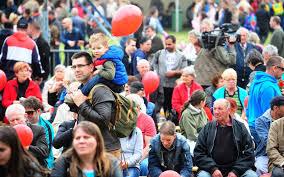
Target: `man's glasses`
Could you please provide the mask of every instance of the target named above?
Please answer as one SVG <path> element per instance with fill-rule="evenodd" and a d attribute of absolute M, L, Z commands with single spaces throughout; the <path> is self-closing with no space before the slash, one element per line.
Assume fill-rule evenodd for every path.
<path fill-rule="evenodd" d="M 279 66 L 275 66 L 280 69 L 284 72 L 284 68 Z"/>
<path fill-rule="evenodd" d="M 76 68 L 80 69 L 86 66 L 91 65 L 89 64 L 80 64 L 76 65 L 73 65 L 72 64 L 71 69 L 75 70 Z"/>
<path fill-rule="evenodd" d="M 29 115 L 33 115 L 35 111 L 33 110 L 29 111 L 24 112 Z"/>

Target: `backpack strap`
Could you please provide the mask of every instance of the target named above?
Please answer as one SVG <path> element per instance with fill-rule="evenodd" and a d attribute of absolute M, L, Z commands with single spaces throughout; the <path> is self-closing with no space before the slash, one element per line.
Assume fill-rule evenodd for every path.
<path fill-rule="evenodd" d="M 113 95 L 115 99 L 115 115 L 114 119 L 115 118 L 113 122 L 115 122 L 113 123 L 111 122 L 110 126 L 109 124 L 109 129 L 114 128 L 115 123 L 118 120 L 120 111 L 121 111 L 121 99 L 117 96 L 115 92 L 105 85 L 103 84 L 98 83 L 100 84 L 97 84 L 92 88 L 87 97 L 87 99 L 92 105 L 92 99 L 94 92 L 96 88 L 103 87 L 109 90 L 110 90 Z"/>

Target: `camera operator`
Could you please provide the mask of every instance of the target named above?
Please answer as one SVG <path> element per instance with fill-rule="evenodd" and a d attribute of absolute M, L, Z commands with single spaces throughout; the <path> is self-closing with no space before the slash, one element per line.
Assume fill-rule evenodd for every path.
<path fill-rule="evenodd" d="M 245 61 L 246 57 L 252 49 L 256 49 L 254 45 L 253 44 L 248 42 L 249 31 L 246 29 L 242 27 L 238 29 L 237 34 L 240 35 L 240 42 L 235 43 L 236 57 L 236 64 L 232 67 L 236 70 L 237 74 L 237 85 L 245 89 L 249 81 L 249 76 L 252 71 L 249 67 L 247 62 L 246 59 Z"/>
<path fill-rule="evenodd" d="M 234 45 L 229 42 L 231 41 L 235 41 L 234 37 L 227 38 L 224 42 L 224 46 L 220 45 L 220 41 L 224 39 L 224 36 L 220 35 L 216 35 L 218 36 L 212 36 L 215 37 L 216 38 L 212 38 L 214 43 L 212 44 L 211 42 L 212 47 L 208 47 L 209 44 L 204 44 L 204 40 L 202 38 L 203 47 L 198 54 L 194 67 L 196 74 L 196 80 L 204 89 L 210 86 L 211 84 L 212 77 L 218 73 L 221 73 L 231 65 L 234 65 L 236 62 L 236 56 L 235 52 Z M 213 25 L 209 24 L 211 23 L 208 19 L 204 19 L 202 22 L 201 26 L 205 24 L 208 24 L 207 28 L 204 27 L 202 33 L 207 34 L 203 32 L 209 32 L 213 30 Z M 210 37 L 209 41 L 212 42 L 211 37 L 211 36 L 208 37 Z"/>

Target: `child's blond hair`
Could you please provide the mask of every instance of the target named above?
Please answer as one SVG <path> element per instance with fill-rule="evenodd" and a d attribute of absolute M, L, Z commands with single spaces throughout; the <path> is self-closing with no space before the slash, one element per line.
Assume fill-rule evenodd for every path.
<path fill-rule="evenodd" d="M 91 34 L 89 41 L 89 42 L 91 46 L 95 44 L 98 45 L 102 45 L 106 47 L 108 47 L 108 39 L 106 35 L 102 33 L 97 33 L 92 35 Z"/>

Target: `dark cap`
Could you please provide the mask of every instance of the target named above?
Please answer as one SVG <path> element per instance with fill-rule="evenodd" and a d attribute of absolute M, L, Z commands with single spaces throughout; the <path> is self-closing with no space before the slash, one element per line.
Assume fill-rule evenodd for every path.
<path fill-rule="evenodd" d="M 270 103 L 271 108 L 272 110 L 274 106 L 280 106 L 284 105 L 284 96 L 279 96 L 275 97 L 272 99 Z"/>
<path fill-rule="evenodd" d="M 21 17 L 17 23 L 17 28 L 26 29 L 28 28 L 28 21 L 24 18 L 22 16 L 22 19 Z"/>
<path fill-rule="evenodd" d="M 131 83 L 130 88 L 130 93 L 138 93 L 140 91 L 144 91 L 144 87 L 142 83 L 139 81 L 135 81 Z"/>

